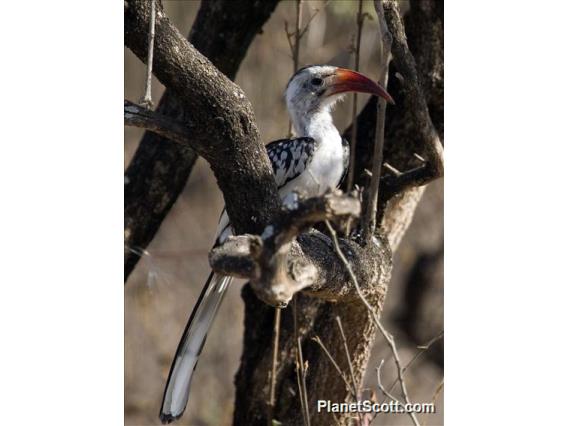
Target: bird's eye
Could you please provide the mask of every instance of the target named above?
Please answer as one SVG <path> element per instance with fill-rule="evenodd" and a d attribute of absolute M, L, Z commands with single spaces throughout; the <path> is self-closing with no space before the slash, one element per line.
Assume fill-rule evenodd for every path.
<path fill-rule="evenodd" d="M 322 85 L 323 81 L 321 78 L 316 78 L 318 77 L 311 79 L 311 84 L 315 86 L 319 86 Z"/>

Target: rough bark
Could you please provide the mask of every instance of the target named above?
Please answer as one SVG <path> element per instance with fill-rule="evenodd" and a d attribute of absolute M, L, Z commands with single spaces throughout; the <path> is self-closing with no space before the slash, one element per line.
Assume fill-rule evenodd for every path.
<path fill-rule="evenodd" d="M 185 185 L 198 155 L 190 148 L 177 145 L 164 137 L 147 131 L 126 171 L 125 184 L 125 281 L 137 263 L 140 257 L 131 248 L 145 248 L 151 241 Z M 189 37 L 190 42 L 222 72 L 233 80 L 254 36 L 261 31 L 263 25 L 275 8 L 279 0 L 203 0 Z M 157 109 L 163 115 L 182 121 L 187 113 L 172 91 L 167 89 L 162 98 Z"/>
<path fill-rule="evenodd" d="M 179 120 L 193 133 L 192 148 L 209 162 L 224 195 L 228 214 L 237 233 L 251 232 L 259 233 L 280 205 L 277 189 L 267 155 L 259 136 L 252 107 L 241 89 L 217 69 L 182 36 L 165 15 L 160 4 L 156 12 L 156 30 L 154 54 L 154 74 L 164 85 L 176 93 L 185 114 Z M 147 35 L 150 13 L 149 1 L 130 0 L 125 11 L 125 43 L 141 60 L 145 59 L 147 51 Z"/>
<path fill-rule="evenodd" d="M 314 225 L 325 220 L 341 225 L 347 221 L 359 217 L 362 208 L 358 198 L 335 191 L 320 197 L 313 197 L 295 202 L 279 214 L 271 224 L 266 227 L 262 235 L 242 235 L 231 237 L 223 244 L 213 249 L 210 255 L 210 263 L 215 272 L 249 280 L 258 297 L 266 303 L 274 306 L 285 307 L 296 293 L 303 290 L 312 296 L 332 301 L 352 302 L 358 298 L 355 286 L 350 281 L 348 271 L 344 263 L 338 261 L 336 250 L 330 237 L 316 230 L 309 230 Z M 378 264 L 377 259 L 390 259 L 390 254 L 382 254 L 389 249 L 387 242 L 362 246 L 354 240 L 342 239 L 340 247 L 356 277 L 363 295 L 373 295 L 376 290 L 375 286 L 380 276 L 385 274 L 380 267 L 390 268 L 388 261 Z"/>

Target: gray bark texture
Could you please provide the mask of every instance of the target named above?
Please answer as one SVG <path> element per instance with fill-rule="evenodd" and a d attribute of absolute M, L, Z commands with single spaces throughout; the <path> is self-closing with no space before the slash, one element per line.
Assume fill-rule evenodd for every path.
<path fill-rule="evenodd" d="M 313 219 L 333 219 L 334 213 L 325 202 L 322 210 L 317 200 L 302 204 L 296 213 L 282 210 L 266 153 L 259 139 L 251 107 L 241 90 L 199 52 L 172 25 L 158 4 L 156 18 L 156 44 L 154 50 L 154 75 L 169 89 L 162 103 L 176 102 L 179 113 L 174 118 L 164 106 L 157 118 L 144 117 L 144 111 L 137 111 L 136 119 L 149 122 L 141 125 L 163 135 L 183 135 L 175 142 L 148 138 L 144 145 L 151 155 L 141 154 L 127 170 L 128 186 L 135 182 L 137 190 L 130 192 L 126 200 L 126 243 L 143 246 L 149 242 L 187 179 L 197 152 L 209 162 L 224 196 L 229 214 L 238 234 L 243 234 L 212 252 L 210 260 L 214 269 L 251 279 L 252 284 L 243 288 L 242 295 L 245 305 L 245 335 L 240 367 L 235 379 L 236 395 L 233 421 L 235 425 L 267 425 L 270 417 L 269 400 L 274 308 L 260 299 L 277 304 L 275 283 L 257 279 L 264 269 L 276 268 L 294 283 L 294 262 L 299 260 L 315 269 L 315 277 L 311 287 L 297 290 L 290 306 L 282 311 L 280 342 L 276 372 L 276 406 L 272 412 L 274 419 L 286 425 L 298 425 L 303 423 L 298 391 L 296 369 L 296 342 L 299 337 L 307 368 L 306 385 L 311 425 L 348 424 L 348 416 L 316 412 L 316 400 L 351 401 L 351 393 L 314 338 L 318 336 L 345 373 L 349 370 L 336 317 L 340 317 L 345 330 L 356 383 L 360 384 L 368 363 L 377 329 L 370 313 L 359 299 L 353 296 L 352 286 L 328 236 L 318 230 L 297 235 Z M 398 104 L 387 109 L 384 160 L 401 172 L 392 176 L 384 167 L 380 185 L 381 198 L 377 216 L 380 229 L 370 241 L 342 238 L 339 243 L 370 303 L 381 312 L 386 295 L 392 267 L 392 256 L 410 223 L 426 183 L 443 175 L 443 165 L 440 135 L 443 130 L 443 11 L 436 1 L 415 1 L 406 19 L 406 32 L 396 1 L 384 1 L 385 18 L 393 39 L 388 89 Z M 357 148 L 355 183 L 363 187 L 368 186 L 369 176 L 363 171 L 370 170 L 376 124 L 376 100 L 371 100 L 358 117 Z M 146 60 L 149 1 L 129 0 L 125 12 L 125 43 L 140 59 Z M 199 15 L 190 39 L 199 40 L 198 32 L 203 31 L 214 39 L 217 35 L 198 23 L 215 14 L 225 15 L 211 5 L 229 8 L 232 2 L 214 1 Z M 285 214 L 322 212 L 290 227 Z M 269 223 L 282 231 L 283 240 L 259 237 Z M 233 254 L 242 252 L 243 244 L 253 256 L 246 262 Z M 234 73 L 246 49 L 238 58 L 224 62 Z M 264 10 L 264 17 L 247 24 L 259 28 L 271 12 Z M 125 104 L 125 121 L 134 120 L 126 114 L 135 112 L 132 105 Z M 153 219 L 140 218 L 148 210 L 153 210 Z M 208 47 L 226 42 L 209 40 Z M 227 26 L 235 25 L 231 18 L 225 16 Z M 357 216 L 358 209 L 353 207 L 351 216 Z M 266 256 L 267 246 L 274 255 Z M 428 109 L 437 111 L 433 117 Z M 294 308 L 297 313 L 295 328 Z"/>
<path fill-rule="evenodd" d="M 186 184 L 198 154 L 191 147 L 176 145 L 165 137 L 151 132 L 146 132 L 126 172 L 125 201 L 125 281 L 139 260 L 139 249 L 147 247 Z M 191 44 L 205 56 L 223 73 L 231 80 L 235 78 L 239 66 L 256 34 L 260 31 L 280 0 L 207 0 L 202 3 L 189 37 Z M 166 116 L 182 121 L 188 113 L 183 103 L 178 101 L 174 91 L 168 88 L 159 103 L 157 111 Z M 130 16 L 128 9 L 137 7 L 137 3 L 129 0 L 125 15 L 125 26 L 129 25 Z"/>

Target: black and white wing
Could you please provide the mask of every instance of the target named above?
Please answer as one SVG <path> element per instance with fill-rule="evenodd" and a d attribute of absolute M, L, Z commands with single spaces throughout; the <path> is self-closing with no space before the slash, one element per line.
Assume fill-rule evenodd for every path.
<path fill-rule="evenodd" d="M 313 138 L 307 137 L 302 137 L 294 139 L 287 139 L 277 140 L 272 142 L 266 146 L 267 152 L 270 159 L 278 188 L 281 188 L 289 182 L 299 176 L 309 165 L 317 148 L 317 143 Z"/>
<path fill-rule="evenodd" d="M 302 137 L 294 139 L 283 139 L 274 141 L 265 146 L 273 169 L 276 183 L 279 189 L 283 188 L 286 184 L 299 176 L 309 165 L 317 148 L 317 143 L 313 138 L 307 137 Z M 223 208 L 217 230 L 216 245 L 224 242 L 229 235 L 232 235 L 232 231 L 227 213 Z"/>

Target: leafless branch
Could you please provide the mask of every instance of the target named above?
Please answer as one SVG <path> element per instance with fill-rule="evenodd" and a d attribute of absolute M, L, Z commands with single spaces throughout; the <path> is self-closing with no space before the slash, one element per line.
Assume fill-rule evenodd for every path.
<path fill-rule="evenodd" d="M 227 275 L 250 279 L 252 286 L 259 298 L 274 306 L 284 306 L 289 302 L 294 293 L 312 285 L 321 277 L 322 271 L 306 258 L 291 252 L 292 247 L 290 243 L 301 233 L 316 223 L 326 220 L 341 221 L 348 217 L 357 217 L 360 212 L 360 204 L 357 198 L 335 191 L 320 197 L 314 197 L 299 201 L 294 196 L 288 205 L 289 209 L 284 209 L 273 222 L 265 228 L 261 236 L 251 235 L 243 235 L 231 237 L 220 246 L 213 249 L 210 254 L 210 264 L 215 271 Z"/>
<path fill-rule="evenodd" d="M 409 362 L 404 368 L 404 370 L 408 369 L 413 363 L 417 358 L 418 358 L 431 347 L 434 343 L 438 341 L 444 337 L 444 333 L 443 329 L 440 333 L 431 339 L 426 343 L 422 345 L 416 347 L 420 350 L 419 351 Z"/>
<path fill-rule="evenodd" d="M 155 17 L 156 13 L 155 0 L 151 0 L 151 12 L 149 28 L 148 35 L 148 44 L 147 67 L 145 89 L 145 93 L 143 97 L 140 101 L 140 104 L 146 108 L 150 110 L 153 106 L 151 91 L 152 76 L 153 56 L 154 45 L 155 29 Z"/>
<path fill-rule="evenodd" d="M 303 390 L 301 372 L 300 362 L 298 360 L 298 355 L 296 351 L 295 360 L 295 367 L 297 384 L 299 391 L 299 395 L 302 417 L 302 418 L 304 426 L 307 425 L 308 420 L 306 418 L 306 410 L 304 404 Z"/>
<path fill-rule="evenodd" d="M 406 372 L 417 359 L 427 351 L 429 350 L 432 345 L 443 337 L 444 333 L 442 330 L 441 332 L 429 341 L 423 345 L 418 346 L 418 350 L 411 360 L 404 366 L 402 370 L 403 376 Z M 397 377 L 389 387 L 389 391 L 392 391 L 398 380 Z"/>
<path fill-rule="evenodd" d="M 368 241 L 374 233 L 376 225 L 376 218 L 377 206 L 379 195 L 379 186 L 381 170 L 383 159 L 384 133 L 385 128 L 386 108 L 386 99 L 380 98 L 377 105 L 378 111 L 376 126 L 375 141 L 373 152 L 372 175 L 367 195 L 367 204 L 365 210 L 365 215 L 362 226 L 362 237 L 364 241 Z M 392 36 L 385 21 L 382 0 L 375 0 L 375 7 L 379 23 L 380 41 L 380 74 L 379 82 L 383 87 L 387 88 L 388 67 L 392 42 Z"/>
<path fill-rule="evenodd" d="M 288 24 L 285 20 L 285 29 L 288 42 L 291 51 L 293 63 L 293 74 L 299 69 L 299 59 L 300 41 L 303 35 L 300 30 L 301 26 L 302 14 L 302 0 L 296 0 L 296 7 L 295 28 L 294 32 L 289 32 L 288 28 Z M 292 135 L 292 123 L 289 119 L 288 128 L 288 136 L 291 137 Z M 294 42 L 291 41 L 294 39 Z"/>
<path fill-rule="evenodd" d="M 432 403 L 434 404 L 442 389 L 443 389 L 444 384 L 444 380 L 443 377 L 436 389 L 434 394 L 432 398 Z"/>
<path fill-rule="evenodd" d="M 353 389 L 354 393 L 354 400 L 358 402 L 358 391 L 359 387 L 355 378 L 354 370 L 347 341 L 342 324 L 341 319 L 338 315 L 335 319 L 336 319 L 342 340 L 349 369 L 350 376 Z M 363 423 L 363 416 L 361 412 L 357 412 L 360 424 L 361 426 Z"/>
<path fill-rule="evenodd" d="M 303 37 L 308 30 L 313 20 L 318 14 L 322 10 L 328 5 L 330 0 L 326 0 L 326 1 L 321 9 L 315 9 L 308 19 L 308 21 L 302 29 L 302 12 L 303 0 L 296 0 L 296 6 L 295 27 L 294 31 L 290 31 L 288 25 L 287 21 L 284 22 L 285 32 L 292 57 L 293 63 L 293 74 L 299 69 L 300 43 Z M 288 129 L 288 137 L 292 137 L 292 124 L 289 120 Z"/>
<path fill-rule="evenodd" d="M 357 93 L 354 93 L 352 97 L 352 129 L 350 147 L 350 153 L 348 174 L 347 187 L 347 191 L 350 192 L 353 188 L 356 150 L 357 132 Z M 363 0 L 359 0 L 357 17 L 356 20 L 357 27 L 355 47 L 354 51 L 355 55 L 354 66 L 355 71 L 359 71 L 360 61 L 360 48 L 362 31 L 364 19 L 364 15 L 362 13 Z"/>
<path fill-rule="evenodd" d="M 145 107 L 135 104 L 125 99 L 124 104 L 124 121 L 125 125 L 142 128 L 148 130 L 175 142 L 188 147 L 190 143 L 190 131 L 186 126 L 169 117 L 150 110 Z"/>
<path fill-rule="evenodd" d="M 435 403 L 440 393 L 443 388 L 444 384 L 444 378 L 442 378 L 436 389 L 432 398 L 431 401 L 432 404 L 436 404 Z M 425 419 L 422 426 L 426 426 L 426 421 Z"/>
<path fill-rule="evenodd" d="M 377 381 L 379 389 L 382 391 L 385 396 L 398 403 L 402 406 L 402 404 L 395 396 L 390 393 L 390 391 L 386 390 L 382 383 L 381 378 L 381 369 L 384 364 L 384 359 L 382 359 L 379 365 L 376 369 L 377 375 Z"/>
<path fill-rule="evenodd" d="M 270 381 L 269 409 L 268 421 L 268 425 L 272 426 L 273 420 L 274 411 L 276 403 L 275 399 L 276 389 L 276 377 L 278 360 L 279 344 L 280 331 L 281 315 L 281 308 L 275 308 L 273 335 L 272 356 L 273 354 Z"/>
<path fill-rule="evenodd" d="M 310 426 L 310 421 L 307 392 L 306 379 L 308 364 L 304 362 L 300 338 L 298 338 L 296 342 L 297 342 L 297 362 L 296 369 L 299 367 L 300 381 L 299 385 L 302 409 L 303 409 L 304 423 L 306 426 Z"/>
<path fill-rule="evenodd" d="M 314 9 L 314 11 L 308 19 L 308 21 L 304 27 L 300 32 L 299 39 L 303 39 L 302 38 L 305 34 L 309 28 L 311 23 L 321 10 L 325 9 L 331 0 L 326 0 L 322 8 L 318 9 L 319 8 Z"/>
<path fill-rule="evenodd" d="M 349 381 L 329 351 L 321 340 L 320 336 L 316 336 L 311 339 L 315 342 L 320 346 L 325 354 L 344 382 L 347 388 L 350 392 L 355 401 L 357 400 L 357 392 L 355 387 Z"/>

